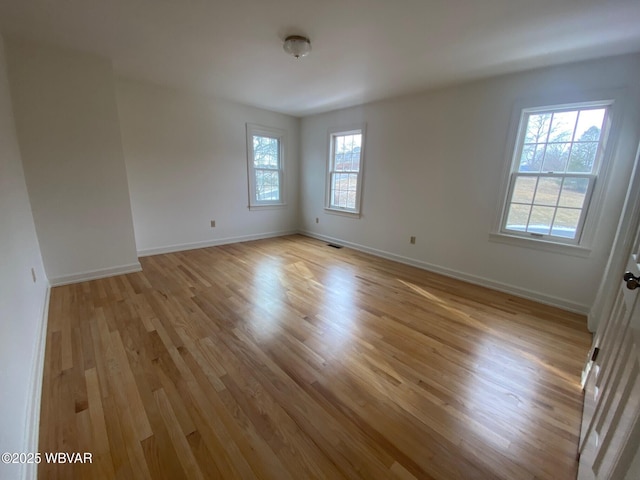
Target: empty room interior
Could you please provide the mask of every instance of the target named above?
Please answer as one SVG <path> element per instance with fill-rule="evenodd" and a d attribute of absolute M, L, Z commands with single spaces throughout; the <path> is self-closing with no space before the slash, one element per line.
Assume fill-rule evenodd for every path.
<path fill-rule="evenodd" d="M 281 0 L 99 1 L 2 0 L 0 10 L 0 479 L 581 479 L 640 479 L 640 306 L 635 305 L 640 276 L 640 171 L 640 2 L 592 0 L 410 2 Z"/>

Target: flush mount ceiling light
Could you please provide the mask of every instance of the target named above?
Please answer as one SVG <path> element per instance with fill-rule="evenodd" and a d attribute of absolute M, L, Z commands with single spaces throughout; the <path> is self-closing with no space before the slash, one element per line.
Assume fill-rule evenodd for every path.
<path fill-rule="evenodd" d="M 284 41 L 283 48 L 285 52 L 297 58 L 307 56 L 311 49 L 311 45 L 310 41 L 307 37 L 296 35 L 292 35 L 287 37 Z"/>

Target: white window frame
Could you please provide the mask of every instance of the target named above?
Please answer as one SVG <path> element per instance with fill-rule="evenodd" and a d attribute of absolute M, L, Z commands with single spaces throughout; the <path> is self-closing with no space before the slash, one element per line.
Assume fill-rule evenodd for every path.
<path fill-rule="evenodd" d="M 328 146 L 327 165 L 325 187 L 325 210 L 329 213 L 333 213 L 347 216 L 360 217 L 361 213 L 361 202 L 363 186 L 366 130 L 366 124 L 359 124 L 341 128 L 328 129 Z M 356 190 L 355 208 L 346 208 L 337 206 L 332 204 L 332 184 L 333 176 L 337 173 L 356 173 L 347 171 L 336 172 L 334 168 L 335 160 L 335 151 L 334 147 L 336 137 L 345 136 L 355 134 L 361 134 L 361 139 L 359 169 L 357 173 L 357 183 Z"/>
<path fill-rule="evenodd" d="M 247 158 L 248 175 L 249 209 L 259 209 L 273 207 L 277 207 L 286 205 L 285 196 L 285 148 L 286 135 L 284 130 L 260 125 L 247 123 L 246 128 Z M 267 137 L 277 139 L 279 143 L 278 156 L 278 169 L 274 169 L 278 171 L 279 200 L 260 200 L 257 198 L 256 183 L 256 172 L 265 169 L 255 168 L 254 156 L 253 136 Z"/>
<path fill-rule="evenodd" d="M 498 216 L 493 232 L 490 236 L 491 240 L 505 243 L 528 246 L 534 248 L 565 253 L 580 256 L 589 256 L 594 227 L 601 208 L 603 189 L 609 168 L 612 144 L 614 144 L 612 124 L 617 124 L 615 118 L 618 114 L 614 106 L 614 100 L 607 95 L 605 100 L 592 100 L 582 101 L 578 99 L 570 103 L 559 103 L 545 102 L 544 106 L 519 106 L 513 116 L 512 127 L 510 135 L 511 140 L 508 144 L 508 167 L 503 185 Z M 569 111 L 579 109 L 604 107 L 606 111 L 601 134 L 601 140 L 594 164 L 594 172 L 581 174 L 535 172 L 531 174 L 518 172 L 529 115 L 539 113 Z M 506 223 L 516 177 L 530 175 L 538 177 L 553 176 L 583 176 L 589 178 L 589 187 L 585 196 L 585 202 L 575 238 L 571 239 L 550 235 L 542 235 L 529 232 L 520 232 L 506 229 Z"/>

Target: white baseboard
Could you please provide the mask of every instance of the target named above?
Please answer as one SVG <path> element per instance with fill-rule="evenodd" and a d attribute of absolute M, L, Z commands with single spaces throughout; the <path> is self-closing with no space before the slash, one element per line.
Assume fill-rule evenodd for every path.
<path fill-rule="evenodd" d="M 28 419 L 27 432 L 27 448 L 26 452 L 39 452 L 39 431 L 42 387 L 44 367 L 49 306 L 50 300 L 51 286 L 47 285 L 39 329 L 31 376 L 31 394 L 27 408 Z M 37 464 L 24 464 L 24 469 L 21 477 L 26 479 L 33 480 L 37 478 Z"/>
<path fill-rule="evenodd" d="M 51 278 L 49 279 L 51 287 L 76 283 L 103 278 L 129 273 L 138 272 L 142 270 L 142 268 L 139 262 L 135 262 L 135 263 L 107 268 L 57 277 Z"/>
<path fill-rule="evenodd" d="M 489 288 L 516 296 L 559 308 L 571 312 L 587 315 L 590 310 L 588 306 L 538 292 L 495 281 L 484 277 L 469 274 L 433 264 L 355 243 L 300 229 L 298 233 L 327 242 L 340 244 L 363 252 L 419 268 L 453 278 L 459 279 L 470 283 Z"/>
<path fill-rule="evenodd" d="M 283 236 L 297 234 L 299 230 L 289 230 L 285 231 L 280 231 L 230 237 L 197 242 L 157 247 L 137 251 L 139 257 L 155 255 L 209 247 L 235 243 L 250 241 Z"/>

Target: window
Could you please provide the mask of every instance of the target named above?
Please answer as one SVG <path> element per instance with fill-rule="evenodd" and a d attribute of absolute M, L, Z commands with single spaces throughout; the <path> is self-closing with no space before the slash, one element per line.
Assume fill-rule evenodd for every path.
<path fill-rule="evenodd" d="M 283 179 L 283 166 L 284 132 L 280 130 L 247 124 L 247 139 L 249 183 L 249 207 L 257 207 L 284 204 Z"/>
<path fill-rule="evenodd" d="M 362 183 L 363 150 L 364 144 L 364 125 L 362 127 L 345 131 L 330 131 L 327 185 L 327 209 L 335 211 L 353 214 L 359 214 Z"/>
<path fill-rule="evenodd" d="M 595 184 L 602 169 L 604 148 L 609 127 L 611 102 L 600 102 L 523 110 L 521 117 L 511 170 L 509 186 L 501 223 L 502 233 L 546 240 L 558 243 L 579 244 Z"/>

